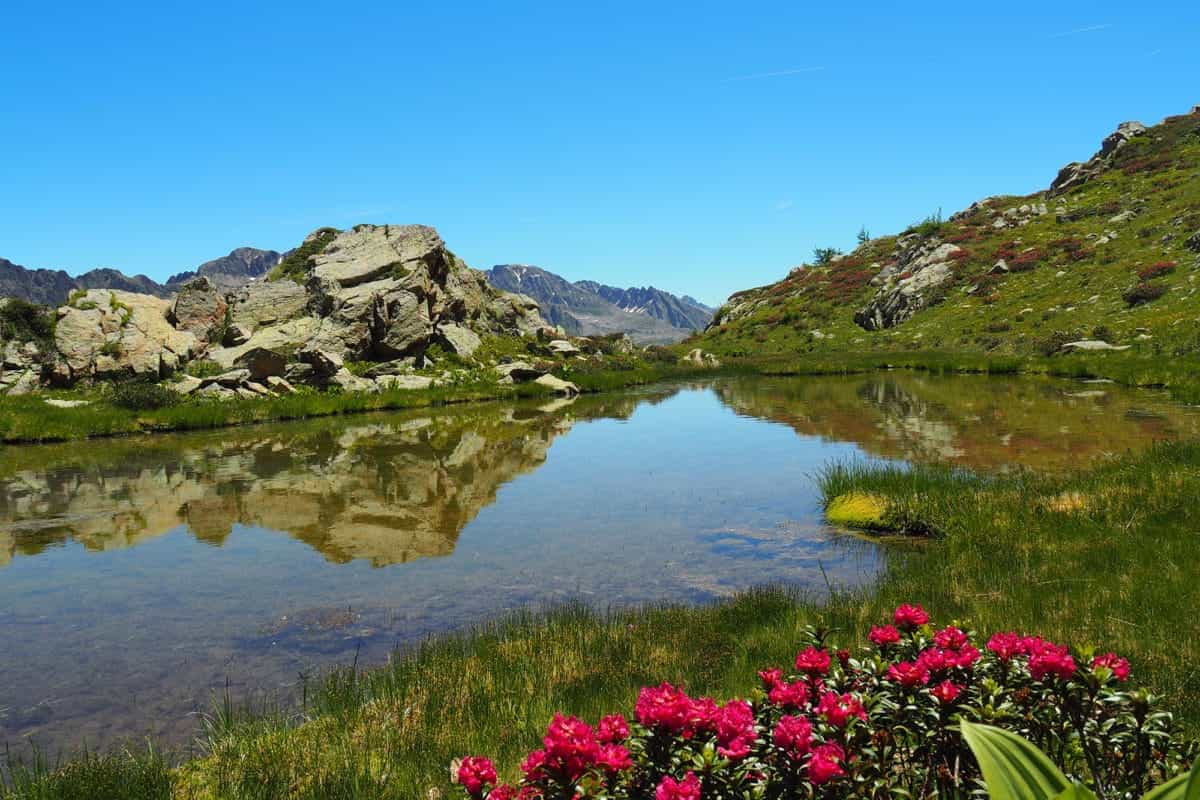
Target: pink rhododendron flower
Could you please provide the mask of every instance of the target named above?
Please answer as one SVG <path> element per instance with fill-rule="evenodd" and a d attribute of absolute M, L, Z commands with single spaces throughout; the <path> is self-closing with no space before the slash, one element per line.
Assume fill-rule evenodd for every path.
<path fill-rule="evenodd" d="M 619 714 L 604 716 L 597 725 L 597 738 L 602 743 L 620 743 L 629 737 L 629 725 L 623 716 Z"/>
<path fill-rule="evenodd" d="M 797 655 L 795 664 L 797 671 L 815 677 L 826 675 L 829 670 L 831 663 L 830 655 L 826 650 L 810 647 Z"/>
<path fill-rule="evenodd" d="M 881 626 L 873 626 L 867 638 L 874 644 L 882 648 L 899 642 L 901 637 L 899 631 L 892 625 L 885 625 Z"/>
<path fill-rule="evenodd" d="M 543 741 L 548 766 L 560 770 L 573 780 L 577 778 L 596 763 L 600 750 L 599 744 L 591 727 L 578 718 L 556 714 L 549 727 Z"/>
<path fill-rule="evenodd" d="M 817 708 L 817 713 L 833 726 L 839 728 L 844 728 L 851 718 L 858 718 L 865 721 L 868 717 L 860 700 L 852 694 L 848 693 L 840 695 L 834 692 L 827 692 L 822 695 Z"/>
<path fill-rule="evenodd" d="M 1124 658 L 1118 656 L 1114 653 L 1109 652 L 1094 657 L 1091 663 L 1091 668 L 1094 670 L 1101 667 L 1107 668 L 1112 672 L 1114 677 L 1119 681 L 1124 682 L 1128 680 L 1130 676 L 1130 666 L 1128 661 Z"/>
<path fill-rule="evenodd" d="M 796 758 L 809 752 L 811 748 L 812 730 L 811 722 L 802 717 L 786 715 L 781 717 L 772 734 L 772 739 L 775 745 L 787 752 L 790 757 Z"/>
<path fill-rule="evenodd" d="M 501 784 L 488 793 L 487 800 L 519 800 L 518 789 L 506 784 Z"/>
<path fill-rule="evenodd" d="M 765 690 L 769 691 L 782 682 L 782 670 L 775 668 L 771 669 L 760 671 L 758 675 Z"/>
<path fill-rule="evenodd" d="M 1023 637 L 1013 632 L 1003 632 L 992 635 L 987 644 L 987 649 L 994 653 L 1002 662 L 1009 662 L 1013 657 L 1027 655 L 1027 651 Z"/>
<path fill-rule="evenodd" d="M 641 690 L 635 706 L 635 715 L 638 722 L 647 727 L 658 727 L 674 733 L 680 733 L 687 727 L 691 719 L 693 707 L 692 700 L 681 690 L 665 682 L 656 687 L 646 687 Z"/>
<path fill-rule="evenodd" d="M 955 701 L 962 691 L 962 687 L 948 680 L 944 680 L 929 691 L 942 705 L 949 705 Z"/>
<path fill-rule="evenodd" d="M 485 786 L 494 785 L 497 779 L 497 774 L 493 762 L 486 758 L 477 756 L 463 758 L 457 772 L 457 780 L 464 788 L 471 797 L 482 797 Z"/>
<path fill-rule="evenodd" d="M 1029 665 L 1030 673 L 1034 679 L 1041 680 L 1052 676 L 1065 681 L 1072 677 L 1076 669 L 1076 665 L 1067 648 L 1063 646 L 1039 640 L 1039 644 L 1030 652 Z"/>
<path fill-rule="evenodd" d="M 814 748 L 808 767 L 809 780 L 816 785 L 824 784 L 835 778 L 846 774 L 842 766 L 845 757 L 844 752 L 839 745 L 832 743 L 827 743 Z"/>
<path fill-rule="evenodd" d="M 665 776 L 657 787 L 655 794 L 655 800 L 700 800 L 700 781 L 693 772 L 688 771 L 682 781 L 677 781 L 670 776 Z"/>
<path fill-rule="evenodd" d="M 921 605 L 902 604 L 895 609 L 893 622 L 900 630 L 911 631 L 929 622 L 929 615 Z"/>
<path fill-rule="evenodd" d="M 615 773 L 633 768 L 633 763 L 629 752 L 624 746 L 617 744 L 603 744 L 600 748 L 595 764 L 607 772 Z"/>
<path fill-rule="evenodd" d="M 956 651 L 968 644 L 968 637 L 963 631 L 953 626 L 949 626 L 935 633 L 934 641 L 937 646 L 943 649 Z"/>
<path fill-rule="evenodd" d="M 929 683 L 929 670 L 919 662 L 910 662 L 902 661 L 889 666 L 887 673 L 887 679 L 907 688 L 911 688 Z"/>
<path fill-rule="evenodd" d="M 536 750 L 529 753 L 521 765 L 522 772 L 528 779 L 538 779 L 543 773 L 546 762 L 546 754 L 544 750 Z"/>
<path fill-rule="evenodd" d="M 838 649 L 835 654 L 840 664 L 844 667 L 848 666 L 851 656 L 850 650 L 842 648 L 844 649 Z"/>
<path fill-rule="evenodd" d="M 718 744 L 718 754 L 725 758 L 738 759 L 747 756 L 756 737 L 754 715 L 751 705 L 743 700 L 733 700 L 720 707 L 714 718 Z"/>
<path fill-rule="evenodd" d="M 780 683 L 770 690 L 768 698 L 771 703 L 787 708 L 794 708 L 798 709 L 804 706 L 809 700 L 809 694 L 808 687 L 801 681 Z"/>

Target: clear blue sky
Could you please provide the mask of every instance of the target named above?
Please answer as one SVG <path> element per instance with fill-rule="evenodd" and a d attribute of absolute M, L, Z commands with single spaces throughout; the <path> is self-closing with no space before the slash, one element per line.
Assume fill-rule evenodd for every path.
<path fill-rule="evenodd" d="M 860 226 L 888 233 L 941 207 L 949 213 L 990 192 L 1023 193 L 1047 186 L 1060 164 L 1089 156 L 1106 133 L 1125 118 L 1152 122 L 1200 103 L 1200 4 L 1192 2 L 810 3 L 794 2 L 436 3 L 35 3 L 7 0 L 0 59 L 0 255 L 28 266 L 80 271 L 104 265 L 161 278 L 243 245 L 286 250 L 317 226 L 377 222 L 432 224 L 473 267 L 517 261 L 618 285 L 651 284 L 716 303 L 734 290 L 775 280 L 821 245 L 849 247 Z"/>

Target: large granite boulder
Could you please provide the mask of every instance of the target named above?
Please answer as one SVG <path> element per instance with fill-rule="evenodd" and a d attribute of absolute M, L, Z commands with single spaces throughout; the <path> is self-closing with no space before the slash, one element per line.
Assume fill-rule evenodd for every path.
<path fill-rule="evenodd" d="M 198 277 L 184 285 L 172 301 L 168 314 L 168 320 L 178 329 L 193 333 L 197 338 L 207 342 L 215 335 L 223 336 L 227 318 L 228 304 L 223 294 L 208 277 Z"/>
<path fill-rule="evenodd" d="M 55 345 L 69 381 L 94 378 L 103 379 L 137 376 L 164 377 L 172 373 L 193 356 L 201 341 L 192 331 L 176 329 L 168 320 L 172 302 L 148 295 L 114 290 L 90 290 L 85 293 L 74 295 L 71 302 L 57 309 L 58 320 L 55 329 Z"/>

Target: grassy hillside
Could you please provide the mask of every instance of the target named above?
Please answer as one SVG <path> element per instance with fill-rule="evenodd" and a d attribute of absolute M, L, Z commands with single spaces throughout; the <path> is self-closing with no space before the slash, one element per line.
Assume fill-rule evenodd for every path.
<path fill-rule="evenodd" d="M 1200 296 L 1196 295 L 1200 261 L 1200 112 L 1171 118 L 1133 137 L 1097 164 L 1094 178 L 1063 192 L 988 198 L 945 220 L 936 213 L 899 234 L 867 241 L 850 254 L 799 267 L 778 283 L 734 294 L 695 344 L 727 356 L 755 354 L 928 350 L 1009 354 L 1051 354 L 1066 342 L 1093 338 L 1128 347 L 1136 353 L 1171 356 L 1200 352 Z M 882 293 L 904 291 L 917 297 L 920 310 L 891 327 L 869 331 L 854 318 Z M 949 268 L 946 282 L 922 288 L 921 270 L 931 251 Z"/>

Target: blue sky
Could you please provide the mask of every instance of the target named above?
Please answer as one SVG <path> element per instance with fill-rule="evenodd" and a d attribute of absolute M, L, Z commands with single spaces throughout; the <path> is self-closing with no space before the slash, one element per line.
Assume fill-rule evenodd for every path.
<path fill-rule="evenodd" d="M 518 261 L 617 285 L 654 285 L 717 303 L 732 291 L 776 280 L 820 245 L 850 247 L 860 226 L 885 234 L 943 207 L 948 214 L 989 193 L 1025 193 L 1046 186 L 1063 162 L 1089 157 L 1105 134 L 1125 118 L 1152 122 L 1200 103 L 1200 61 L 1195 54 L 1200 4 L 1190 2 L 922 3 L 482 3 L 35 3 L 5 2 L 0 67 L 0 256 L 28 266 L 79 271 L 107 265 L 161 279 L 242 245 L 286 250 L 317 226 L 366 222 L 429 223 L 474 267 Z"/>

